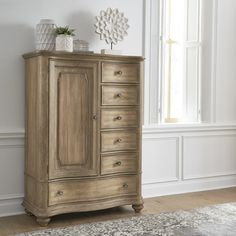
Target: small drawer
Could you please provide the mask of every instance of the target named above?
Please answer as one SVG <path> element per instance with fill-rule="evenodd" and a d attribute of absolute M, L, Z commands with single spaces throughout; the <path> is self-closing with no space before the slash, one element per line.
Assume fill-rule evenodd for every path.
<path fill-rule="evenodd" d="M 137 159 L 138 161 L 137 153 L 128 153 L 124 154 L 108 155 L 101 157 L 101 174 L 103 175 L 107 174 L 122 173 L 133 173 L 137 171 Z"/>
<path fill-rule="evenodd" d="M 134 150 L 138 148 L 138 135 L 136 131 L 111 131 L 107 132 L 101 132 L 101 151 L 103 152 L 107 152 L 127 150 Z"/>
<path fill-rule="evenodd" d="M 102 66 L 102 82 L 108 82 L 113 83 L 111 82 L 120 83 L 138 83 L 139 81 L 139 64 L 135 64 L 107 63 L 103 63 Z"/>
<path fill-rule="evenodd" d="M 133 86 L 102 86 L 102 105 L 138 105 L 139 103 L 139 86 L 131 85 Z"/>
<path fill-rule="evenodd" d="M 132 176 L 125 176 L 109 178 L 91 179 L 76 180 L 62 181 L 49 183 L 49 206 L 64 203 L 84 201 L 93 201 L 102 199 L 112 197 L 127 195 L 137 195 L 137 185 L 136 176 L 134 175 Z"/>
<path fill-rule="evenodd" d="M 123 109 L 102 109 L 101 112 L 101 128 L 115 128 L 134 127 L 138 127 L 139 123 L 139 111 L 136 109 L 125 109 L 121 108 Z"/>

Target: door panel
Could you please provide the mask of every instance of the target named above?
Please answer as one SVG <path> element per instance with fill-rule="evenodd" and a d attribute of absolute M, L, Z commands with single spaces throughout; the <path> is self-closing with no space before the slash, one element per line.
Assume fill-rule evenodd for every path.
<path fill-rule="evenodd" d="M 97 113 L 96 109 L 97 105 L 97 85 L 96 81 L 97 65 L 93 63 L 68 62 L 64 61 L 50 61 L 50 68 L 50 134 L 49 175 L 50 179 L 64 177 L 87 176 L 96 175 L 98 170 L 97 165 L 97 141 L 96 136 L 97 130 L 97 121 L 93 120 L 93 116 Z"/>
<path fill-rule="evenodd" d="M 89 108 L 85 104 L 89 104 L 89 83 L 86 74 L 78 74 L 76 73 L 72 74 L 66 73 L 62 73 L 59 79 L 59 99 L 58 97 L 59 105 L 59 122 L 58 126 L 59 138 L 59 143 L 58 147 L 59 151 L 58 155 L 61 165 L 86 165 L 86 153 L 88 149 L 87 145 L 89 140 L 88 139 L 88 122 L 86 122 L 89 118 Z"/>

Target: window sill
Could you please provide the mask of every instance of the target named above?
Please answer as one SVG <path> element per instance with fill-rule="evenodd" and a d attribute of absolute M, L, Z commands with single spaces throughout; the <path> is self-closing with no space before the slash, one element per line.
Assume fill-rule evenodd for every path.
<path fill-rule="evenodd" d="M 223 131 L 236 130 L 236 123 L 179 123 L 177 124 L 153 124 L 148 126 L 144 126 L 143 129 L 143 134 L 162 133 L 178 133 L 185 132 L 204 131 Z"/>

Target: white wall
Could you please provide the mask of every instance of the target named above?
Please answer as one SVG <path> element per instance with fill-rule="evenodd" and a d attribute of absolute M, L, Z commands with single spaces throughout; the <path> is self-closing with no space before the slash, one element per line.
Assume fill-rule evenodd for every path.
<path fill-rule="evenodd" d="M 143 33 L 142 35 L 143 15 L 143 0 L 101 0 L 97 1 L 91 0 L 38 0 L 0 0 L 0 94 L 0 216 L 22 212 L 21 204 L 24 191 L 23 183 L 24 157 L 24 62 L 21 54 L 34 50 L 34 29 L 37 23 L 43 18 L 50 18 L 55 20 L 58 25 L 69 25 L 76 29 L 77 37 L 87 40 L 90 45 L 90 49 L 98 52 L 103 48 L 109 48 L 109 46 L 99 39 L 99 35 L 94 33 L 94 18 L 100 11 L 109 7 L 116 8 L 124 12 L 129 21 L 130 27 L 128 31 L 128 35 L 123 42 L 119 43 L 115 48 L 122 49 L 124 54 L 135 55 L 142 55 Z"/>
<path fill-rule="evenodd" d="M 155 99 L 157 91 L 156 87 L 155 66 L 153 71 L 152 65 L 155 65 L 155 54 L 156 48 L 154 45 L 154 58 L 149 42 L 157 40 L 157 33 L 155 29 L 155 25 L 149 22 L 153 20 L 146 17 L 147 23 L 146 32 L 151 32 L 151 41 L 147 33 L 146 42 L 146 52 L 151 71 L 146 70 L 145 89 L 146 94 L 145 113 L 145 125 L 143 135 L 143 194 L 147 197 L 178 193 L 236 186 L 236 73 L 236 48 L 235 44 L 236 40 L 236 30 L 235 26 L 236 18 L 236 0 L 202 0 L 206 6 L 204 32 L 205 30 L 204 41 L 204 64 L 202 69 L 204 73 L 203 84 L 203 110 L 205 123 L 196 125 L 175 125 L 169 126 L 153 124 L 156 118 L 155 114 L 157 103 Z M 147 11 L 153 9 L 155 4 L 157 4 L 157 0 L 147 0 Z M 213 24 L 212 30 L 208 29 L 211 24 Z M 214 6 L 209 9 L 210 5 Z"/>
<path fill-rule="evenodd" d="M 125 40 L 117 45 L 117 49 L 121 48 L 125 54 L 138 55 L 142 55 L 142 44 L 143 0 L 101 0 L 97 1 L 91 0 L 49 0 L 51 1 L 43 0 L 38 1 L 34 0 L 0 0 L 0 30 L 1 34 L 0 53 L 0 67 L 1 75 L 0 98 L 0 109 L 1 113 L 0 120 L 0 131 L 5 130 L 24 130 L 24 62 L 21 56 L 24 53 L 34 50 L 34 31 L 35 25 L 39 22 L 41 18 L 53 18 L 58 25 L 69 25 L 77 30 L 77 38 L 88 40 L 91 50 L 98 51 L 103 48 L 110 48 L 104 41 L 100 41 L 99 36 L 94 33 L 94 17 L 99 14 L 100 10 L 105 9 L 108 7 L 118 8 L 123 11 L 129 20 L 130 27 L 128 31 L 128 35 Z M 135 11 L 132 9 L 135 4 Z"/>
<path fill-rule="evenodd" d="M 236 185 L 236 152 L 234 143 L 236 142 L 236 95 L 234 91 L 236 87 L 235 47 L 236 35 L 235 25 L 236 19 L 236 0 L 219 0 L 217 15 L 217 23 L 216 27 L 217 43 L 215 52 L 216 58 L 215 74 L 211 88 L 210 101 L 214 123 L 207 124 L 199 126 L 159 128 L 148 122 L 156 119 L 155 115 L 150 118 L 151 110 L 155 110 L 154 103 L 150 103 L 156 98 L 155 90 L 148 75 L 145 79 L 145 123 L 143 139 L 143 193 L 145 197 L 223 187 Z M 22 212 L 21 202 L 23 197 L 24 131 L 24 65 L 21 55 L 34 49 L 34 28 L 41 18 L 53 18 L 59 25 L 68 24 L 77 29 L 79 38 L 88 40 L 92 50 L 97 51 L 107 46 L 93 32 L 93 18 L 101 9 L 105 9 L 110 6 L 120 8 L 129 19 L 130 28 L 128 37 L 116 47 L 123 50 L 126 54 L 141 55 L 143 51 L 143 31 L 149 32 L 148 28 L 143 28 L 144 1 L 148 4 L 149 0 L 101 0 L 97 1 L 91 0 L 52 0 L 48 1 L 44 0 L 37 1 L 33 0 L 0 0 L 0 107 L 0 215 L 16 214 Z M 150 60 L 148 53 L 148 42 L 146 41 L 146 69 L 147 73 Z M 155 34 L 153 40 L 157 40 Z"/>

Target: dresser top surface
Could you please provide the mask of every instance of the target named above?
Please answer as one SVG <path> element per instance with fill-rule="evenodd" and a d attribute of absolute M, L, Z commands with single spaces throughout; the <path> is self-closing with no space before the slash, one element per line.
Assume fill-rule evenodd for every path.
<path fill-rule="evenodd" d="M 23 55 L 23 58 L 26 59 L 33 57 L 41 56 L 45 56 L 51 58 L 62 58 L 81 59 L 94 59 L 103 60 L 101 59 L 108 60 L 130 60 L 143 61 L 145 57 L 139 56 L 119 55 L 115 55 L 101 54 L 90 52 L 69 52 L 49 51 L 32 51 L 34 52 L 30 52 Z"/>

